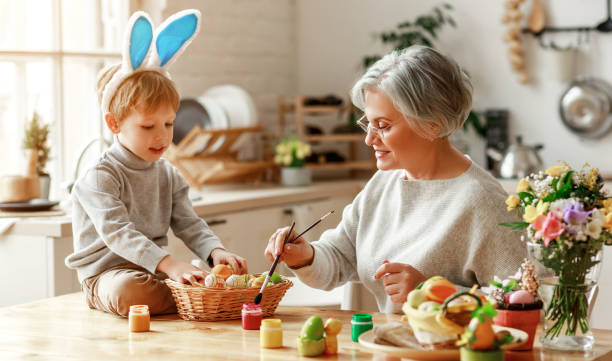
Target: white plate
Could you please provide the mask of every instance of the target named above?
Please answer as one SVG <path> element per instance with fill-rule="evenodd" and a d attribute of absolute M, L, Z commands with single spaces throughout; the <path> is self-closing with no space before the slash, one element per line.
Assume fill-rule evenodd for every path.
<path fill-rule="evenodd" d="M 229 122 L 229 126 L 234 127 L 248 127 L 257 124 L 257 114 L 254 102 L 249 94 L 243 89 L 234 85 L 222 85 L 213 87 L 207 90 L 202 96 L 213 99 L 225 110 Z"/>
<path fill-rule="evenodd" d="M 392 346 L 379 344 L 374 342 L 375 336 L 373 330 L 370 330 L 360 335 L 359 339 L 359 343 L 365 347 L 372 350 L 383 352 L 390 355 L 404 358 L 408 358 L 418 360 L 460 360 L 460 353 L 458 349 L 431 350 Z M 493 325 L 494 331 L 507 330 L 515 339 L 520 341 L 504 345 L 502 348 L 506 349 L 516 347 L 526 342 L 528 337 L 527 333 L 521 330 L 495 325 Z"/>
<path fill-rule="evenodd" d="M 210 118 L 210 129 L 225 129 L 229 127 L 229 123 L 227 115 L 224 109 L 215 99 L 206 96 L 202 96 L 197 99 L 204 107 L 208 113 Z M 209 153 L 214 153 L 222 146 L 225 141 L 225 136 L 220 136 L 216 142 L 206 151 Z"/>
<path fill-rule="evenodd" d="M 255 125 L 258 121 L 256 109 L 253 99 L 245 90 L 240 87 L 233 85 L 222 85 L 209 88 L 202 96 L 213 99 L 226 111 L 230 127 L 247 127 Z M 229 151 L 238 151 L 252 140 L 252 133 L 243 133 L 234 143 Z"/>

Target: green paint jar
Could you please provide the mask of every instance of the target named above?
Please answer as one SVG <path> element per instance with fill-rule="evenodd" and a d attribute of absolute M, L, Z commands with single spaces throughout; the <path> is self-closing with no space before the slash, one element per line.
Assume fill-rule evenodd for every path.
<path fill-rule="evenodd" d="M 353 342 L 358 342 L 358 339 L 361 334 L 369 330 L 373 329 L 373 325 L 372 318 L 371 314 L 363 313 L 357 313 L 352 315 L 351 328 L 351 334 Z"/>

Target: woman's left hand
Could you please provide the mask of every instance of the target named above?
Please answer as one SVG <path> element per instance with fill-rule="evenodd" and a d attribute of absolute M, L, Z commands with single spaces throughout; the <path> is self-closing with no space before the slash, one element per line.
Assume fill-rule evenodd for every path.
<path fill-rule="evenodd" d="M 377 280 L 383 277 L 383 282 L 385 291 L 390 297 L 391 301 L 395 303 L 402 303 L 406 301 L 408 293 L 414 289 L 419 284 L 427 279 L 425 276 L 413 267 L 407 264 L 399 263 L 391 263 L 385 260 L 381 266 L 377 270 L 374 275 L 374 279 Z"/>

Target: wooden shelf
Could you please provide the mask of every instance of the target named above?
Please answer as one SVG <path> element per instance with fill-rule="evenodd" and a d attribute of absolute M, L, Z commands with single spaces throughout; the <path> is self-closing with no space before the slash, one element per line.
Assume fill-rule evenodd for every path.
<path fill-rule="evenodd" d="M 341 162 L 317 163 L 306 163 L 307 167 L 313 170 L 371 170 L 376 169 L 376 163 L 371 161 L 350 161 L 346 162 Z"/>
<path fill-rule="evenodd" d="M 362 133 L 334 134 L 322 134 L 312 135 L 306 134 L 305 130 L 306 126 L 305 117 L 309 116 L 325 114 L 340 114 L 345 111 L 350 111 L 352 106 L 350 102 L 345 104 L 333 106 L 305 105 L 306 96 L 299 96 L 295 98 L 287 101 L 283 97 L 279 97 L 278 102 L 278 116 L 279 130 L 278 135 L 283 137 L 286 121 L 285 114 L 293 114 L 295 119 L 297 136 L 301 140 L 312 143 L 347 143 L 349 147 L 348 161 L 342 162 L 316 163 L 307 163 L 307 167 L 313 170 L 350 170 L 353 177 L 358 174 L 352 171 L 362 170 L 376 171 L 376 162 L 373 160 L 366 160 L 360 161 L 356 160 L 356 148 L 359 142 L 364 142 L 366 134 Z"/>
<path fill-rule="evenodd" d="M 304 105 L 302 109 L 303 109 L 303 113 L 308 114 L 315 114 L 334 113 L 338 113 L 344 110 L 346 107 L 342 105 L 336 106 L 310 106 Z"/>
<path fill-rule="evenodd" d="M 341 141 L 350 142 L 364 142 L 366 134 L 364 133 L 362 134 L 341 134 L 319 135 L 308 135 L 303 137 L 304 140 L 310 142 L 343 142 Z"/>

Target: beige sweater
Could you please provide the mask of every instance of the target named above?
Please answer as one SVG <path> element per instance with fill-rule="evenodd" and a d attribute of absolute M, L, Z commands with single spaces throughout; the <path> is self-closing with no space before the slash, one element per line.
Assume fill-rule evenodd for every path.
<path fill-rule="evenodd" d="M 469 287 L 475 284 L 486 285 L 494 276 L 507 277 L 516 272 L 526 255 L 526 248 L 520 239 L 520 234 L 498 225 L 499 222 L 517 221 L 515 213 L 507 213 L 505 203 L 506 193 L 498 182 L 483 169 L 473 163 L 468 170 L 456 178 L 439 180 L 404 180 L 404 170 L 378 171 L 350 205 L 345 207 L 342 219 L 336 228 L 325 231 L 319 241 L 313 243 L 315 254 L 313 264 L 294 271 L 301 280 L 312 287 L 329 290 L 350 281 L 360 281 L 375 296 L 380 310 L 384 312 L 399 312 L 401 305 L 392 303 L 384 290 L 382 280 L 374 280 L 372 276 L 385 259 L 411 265 L 427 277 L 442 275 L 457 285 Z"/>

